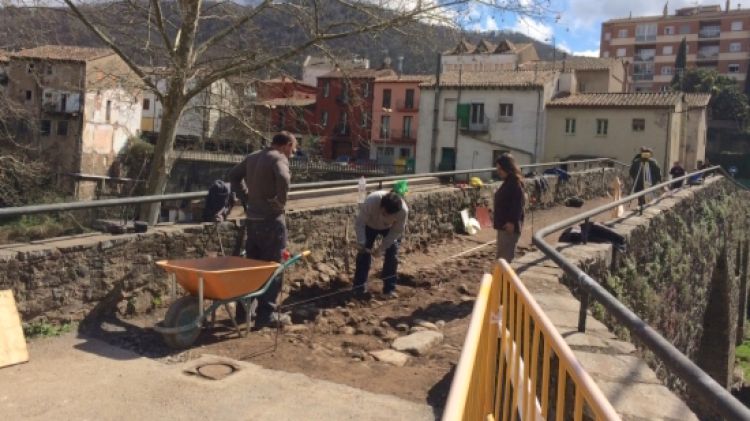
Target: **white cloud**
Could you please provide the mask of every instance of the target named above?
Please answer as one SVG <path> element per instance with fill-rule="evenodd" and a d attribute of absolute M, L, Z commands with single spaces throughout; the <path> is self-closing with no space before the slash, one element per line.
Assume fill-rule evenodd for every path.
<path fill-rule="evenodd" d="M 499 29 L 499 27 L 496 21 L 493 17 L 489 16 L 485 19 L 484 27 L 484 31 L 495 31 Z"/>
<path fill-rule="evenodd" d="M 662 15 L 664 2 L 649 0 L 607 1 L 577 0 L 569 0 L 568 6 L 562 14 L 561 23 L 570 25 L 574 29 L 586 28 L 599 30 L 599 22 L 610 19 L 626 18 L 632 13 L 633 17 L 639 16 Z M 670 0 L 669 5 L 669 14 L 674 14 L 675 9 L 697 5 L 720 4 L 723 9 L 724 3 L 716 0 Z"/>
<path fill-rule="evenodd" d="M 516 21 L 515 25 L 510 29 L 514 31 L 522 33 L 530 37 L 543 42 L 548 39 L 553 35 L 553 31 L 552 27 L 540 22 L 525 16 L 519 16 Z"/>
<path fill-rule="evenodd" d="M 599 57 L 600 55 L 600 50 L 598 49 L 592 49 L 590 50 L 576 51 L 572 53 L 573 55 L 578 56 L 595 57 Z"/>

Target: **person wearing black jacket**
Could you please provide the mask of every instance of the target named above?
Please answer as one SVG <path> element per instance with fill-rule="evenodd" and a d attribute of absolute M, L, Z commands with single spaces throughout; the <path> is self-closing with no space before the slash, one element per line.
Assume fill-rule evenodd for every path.
<path fill-rule="evenodd" d="M 496 159 L 497 172 L 503 182 L 495 193 L 494 200 L 494 227 L 497 232 L 496 257 L 505 259 L 509 263 L 513 260 L 515 253 L 515 248 L 520 236 L 524 220 L 525 195 L 521 172 L 511 154 L 505 153 Z"/>

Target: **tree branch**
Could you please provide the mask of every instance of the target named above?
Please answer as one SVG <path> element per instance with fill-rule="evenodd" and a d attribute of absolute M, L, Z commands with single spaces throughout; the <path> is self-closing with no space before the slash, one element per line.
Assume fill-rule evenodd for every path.
<path fill-rule="evenodd" d="M 158 30 L 161 36 L 164 43 L 165 43 L 165 47 L 168 51 L 172 59 L 174 59 L 174 49 L 173 45 L 170 40 L 166 31 L 165 23 L 161 7 L 159 0 L 151 0 L 151 3 L 154 8 L 155 12 L 155 16 Z"/>
<path fill-rule="evenodd" d="M 201 44 L 196 50 L 195 55 L 199 56 L 206 52 L 211 47 L 219 42 L 235 31 L 240 27 L 263 11 L 266 7 L 272 3 L 272 0 L 265 0 L 251 11 L 223 30 L 219 32 Z"/>

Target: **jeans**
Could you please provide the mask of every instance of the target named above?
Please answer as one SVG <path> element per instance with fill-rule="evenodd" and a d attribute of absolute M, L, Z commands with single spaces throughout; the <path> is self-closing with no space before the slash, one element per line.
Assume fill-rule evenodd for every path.
<path fill-rule="evenodd" d="M 283 218 L 265 221 L 247 221 L 246 257 L 252 259 L 281 262 L 282 254 L 287 245 L 287 231 Z M 283 282 L 283 275 L 280 275 L 264 294 L 258 297 L 257 320 L 261 322 L 268 321 L 275 309 L 275 304 Z M 247 321 L 244 307 L 238 304 L 236 312 L 236 319 L 241 322 Z"/>
<path fill-rule="evenodd" d="M 384 262 L 382 272 L 383 281 L 384 283 L 383 292 L 388 293 L 394 291 L 396 287 L 398 260 L 397 256 L 400 243 L 400 239 L 398 239 L 385 251 Z M 357 293 L 364 293 L 366 290 L 365 285 L 371 265 L 372 257 L 370 253 L 362 252 L 357 254 L 356 263 L 356 267 L 354 279 L 354 286 Z M 390 229 L 378 230 L 366 226 L 365 231 L 366 237 L 365 248 L 371 249 L 375 241 L 378 236 L 386 237 Z"/>

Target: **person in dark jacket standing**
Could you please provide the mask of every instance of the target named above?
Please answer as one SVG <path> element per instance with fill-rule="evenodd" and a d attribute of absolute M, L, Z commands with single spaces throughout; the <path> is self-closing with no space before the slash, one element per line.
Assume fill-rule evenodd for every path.
<path fill-rule="evenodd" d="M 505 259 L 509 263 L 514 259 L 515 248 L 520 236 L 524 220 L 525 196 L 521 172 L 511 154 L 505 152 L 496 161 L 497 172 L 503 182 L 496 192 L 494 198 L 494 227 L 497 232 L 497 245 L 496 257 Z"/>
<path fill-rule="evenodd" d="M 246 156 L 245 160 L 230 170 L 228 176 L 232 189 L 246 205 L 247 228 L 246 257 L 252 259 L 281 262 L 283 253 L 286 248 L 287 232 L 285 221 L 285 207 L 290 184 L 289 158 L 294 154 L 297 146 L 296 138 L 290 132 L 282 131 L 273 137 L 271 146 Z M 259 298 L 255 326 L 266 325 L 273 321 L 276 300 L 281 286 L 280 279 Z M 236 316 L 238 322 L 244 323 L 247 317 L 243 307 L 238 304 Z"/>
<path fill-rule="evenodd" d="M 660 183 L 662 179 L 661 173 L 661 169 L 658 164 L 653 158 L 653 150 L 644 146 L 636 156 L 632 160 L 629 172 L 633 182 L 633 194 Z M 646 196 L 638 196 L 638 203 L 640 207 L 646 203 Z"/>

